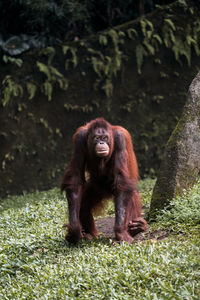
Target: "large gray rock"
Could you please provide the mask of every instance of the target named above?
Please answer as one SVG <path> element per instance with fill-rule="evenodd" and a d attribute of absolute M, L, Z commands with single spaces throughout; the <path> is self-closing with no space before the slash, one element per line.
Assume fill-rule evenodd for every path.
<path fill-rule="evenodd" d="M 153 218 L 158 210 L 162 209 L 169 204 L 173 197 L 180 195 L 183 191 L 192 187 L 197 177 L 200 170 L 200 71 L 190 85 L 186 101 L 182 115 L 177 125 L 167 143 L 163 159 L 155 186 L 153 192 L 150 209 L 150 218 Z"/>

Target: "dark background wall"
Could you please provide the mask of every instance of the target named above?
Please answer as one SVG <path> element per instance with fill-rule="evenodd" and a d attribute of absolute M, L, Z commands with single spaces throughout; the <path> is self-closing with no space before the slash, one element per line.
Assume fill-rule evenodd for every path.
<path fill-rule="evenodd" d="M 178 40 L 185 41 L 186 33 L 186 24 L 190 24 L 192 38 L 200 16 L 198 11 L 192 12 L 179 4 L 172 11 L 167 8 L 151 14 L 146 17 L 155 28 L 148 24 L 146 32 L 142 33 L 142 26 L 141 19 L 120 26 L 114 29 L 117 33 L 117 41 L 111 35 L 106 45 L 99 43 L 99 36 L 69 44 L 70 50 L 64 57 L 61 44 L 49 50 L 48 55 L 40 50 L 30 51 L 20 56 L 24 62 L 20 68 L 15 64 L 7 64 L 1 63 L 2 101 L 0 108 L 0 195 L 4 196 L 9 193 L 14 194 L 59 186 L 63 173 L 72 151 L 72 136 L 76 128 L 96 117 L 102 116 L 113 124 L 117 124 L 126 127 L 130 132 L 133 138 L 135 151 L 138 159 L 141 177 L 147 175 L 155 175 L 159 166 L 165 144 L 180 116 L 186 97 L 187 89 L 200 67 L 199 57 L 194 45 L 190 45 L 190 52 L 184 53 L 184 44 L 178 48 Z M 108 56 L 112 58 L 112 68 L 116 67 L 117 71 L 107 71 L 98 67 L 92 63 L 92 57 L 98 58 L 98 61 L 108 65 Z M 141 34 L 132 38 L 128 38 L 127 32 L 130 28 Z M 170 31 L 170 27 L 176 39 L 166 42 L 166 33 Z M 11 84 L 10 79 L 14 82 L 15 90 L 10 87 L 10 95 L 6 98 L 5 89 Z M 38 61 L 49 67 L 47 72 L 39 70 Z M 33 98 L 27 86 L 31 84 L 36 87 Z M 62 76 L 58 74 L 53 77 L 52 65 Z M 60 81 L 69 82 L 66 91 Z M 170 11 L 172 23 L 163 20 L 169 18 Z M 162 43 L 155 36 L 156 32 L 161 39 Z M 90 49 L 98 51 L 103 54 L 94 53 Z M 151 29 L 151 38 L 146 38 Z M 68 60 L 68 69 L 63 67 Z M 195 42 L 199 41 L 199 30 Z M 150 46 L 145 46 L 146 39 Z M 45 82 L 49 82 L 46 87 L 45 91 Z M 121 32 L 127 33 L 124 37 Z M 124 42 L 119 42 L 122 37 Z M 154 46 L 154 52 L 150 47 Z M 136 32 L 132 31 L 133 37 Z"/>

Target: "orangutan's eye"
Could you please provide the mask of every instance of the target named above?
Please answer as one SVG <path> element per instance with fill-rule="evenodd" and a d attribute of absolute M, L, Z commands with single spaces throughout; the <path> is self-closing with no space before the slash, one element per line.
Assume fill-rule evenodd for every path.
<path fill-rule="evenodd" d="M 94 136 L 94 141 L 99 141 L 99 136 Z"/>
<path fill-rule="evenodd" d="M 106 135 L 102 137 L 103 142 L 104 141 L 108 141 L 108 136 Z"/>

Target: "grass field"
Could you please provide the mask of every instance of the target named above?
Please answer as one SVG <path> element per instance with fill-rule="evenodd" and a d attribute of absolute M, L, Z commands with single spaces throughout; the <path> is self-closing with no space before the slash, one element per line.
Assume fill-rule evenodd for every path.
<path fill-rule="evenodd" d="M 0 202 L 0 299 L 136 299 L 187 299 L 200 299 L 200 180 L 191 191 L 178 199 L 174 200 L 171 211 L 164 211 L 158 218 L 157 222 L 150 224 L 148 233 L 130 245 L 126 243 L 116 244 L 111 237 L 101 235 L 96 240 L 88 241 L 84 240 L 77 246 L 72 246 L 64 242 L 64 231 L 62 226 L 66 221 L 66 215 L 67 205 L 64 196 L 56 189 L 45 192 L 8 197 Z M 140 188 L 146 212 L 148 210 L 152 188 L 155 181 L 149 180 L 140 181 Z M 113 216 L 113 207 L 111 203 L 107 206 L 105 216 L 100 216 L 104 223 L 104 217 Z M 160 232 L 168 233 L 159 238 L 156 234 Z"/>

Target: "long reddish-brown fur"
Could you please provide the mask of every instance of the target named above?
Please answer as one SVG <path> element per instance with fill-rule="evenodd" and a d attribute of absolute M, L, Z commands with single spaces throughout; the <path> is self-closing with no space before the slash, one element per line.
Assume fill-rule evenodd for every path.
<path fill-rule="evenodd" d="M 136 158 L 133 147 L 132 139 L 131 136 L 128 131 L 124 128 L 120 126 L 113 126 L 111 127 L 115 130 L 119 130 L 123 132 L 126 138 L 126 145 L 128 156 L 128 162 L 127 162 L 130 174 L 131 177 L 137 182 L 139 177 L 138 166 Z"/>
<path fill-rule="evenodd" d="M 69 241 L 74 242 L 78 241 L 82 236 L 82 229 L 93 236 L 97 236 L 97 229 L 92 215 L 92 211 L 100 206 L 103 199 L 108 198 L 114 195 L 115 199 L 116 214 L 115 233 L 118 240 L 132 241 L 131 235 L 133 236 L 135 233 L 146 230 L 146 221 L 141 218 L 141 200 L 137 189 L 138 173 L 138 167 L 136 157 L 133 148 L 132 140 L 128 131 L 124 128 L 120 126 L 113 126 L 102 118 L 98 118 L 78 128 L 73 137 L 74 151 L 70 162 L 65 172 L 61 186 L 62 190 L 66 190 L 69 208 L 69 226 L 68 233 L 66 237 Z M 93 135 L 96 128 L 104 128 L 110 137 L 110 150 L 109 155 L 102 159 L 97 159 L 93 151 Z M 88 175 L 86 179 L 86 171 Z"/>

